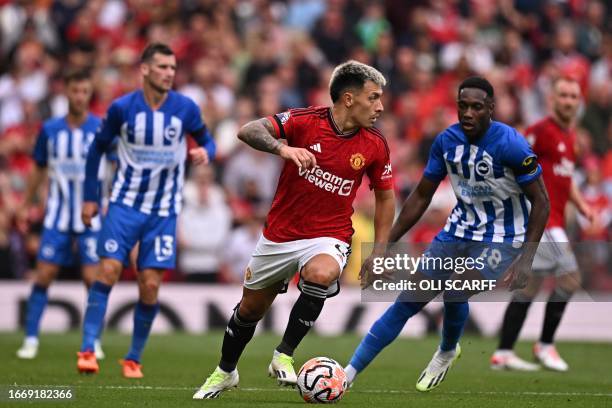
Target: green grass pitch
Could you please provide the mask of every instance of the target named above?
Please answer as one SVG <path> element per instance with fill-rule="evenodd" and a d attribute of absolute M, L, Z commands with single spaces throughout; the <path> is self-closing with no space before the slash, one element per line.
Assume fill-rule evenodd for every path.
<path fill-rule="evenodd" d="M 127 351 L 130 336 L 108 333 L 103 340 L 107 358 L 101 362 L 101 373 L 95 376 L 80 376 L 75 367 L 80 334 L 42 334 L 38 359 L 31 361 L 20 361 L 14 355 L 22 339 L 20 334 L 0 334 L 0 386 L 5 392 L 9 385 L 67 385 L 72 387 L 76 397 L 74 401 L 55 402 L 20 402 L 9 404 L 6 399 L 0 402 L 0 406 L 21 406 L 32 405 L 72 407 L 185 407 L 203 405 L 213 407 L 292 407 L 305 406 L 296 390 L 277 387 L 275 381 L 267 377 L 266 369 L 279 337 L 267 334 L 256 336 L 247 348 L 238 368 L 241 376 L 240 388 L 223 394 L 219 400 L 192 401 L 191 396 L 218 362 L 222 333 L 218 332 L 199 336 L 183 334 L 152 335 L 143 356 L 144 380 L 122 379 L 118 360 Z M 593 343 L 559 343 L 559 349 L 572 368 L 568 373 L 539 372 L 535 373 L 498 372 L 489 370 L 488 359 L 495 346 L 495 340 L 469 337 L 462 339 L 463 355 L 440 388 L 428 393 L 417 393 L 414 387 L 417 376 L 429 360 L 439 339 L 431 337 L 424 339 L 400 339 L 387 348 L 358 379 L 355 385 L 340 403 L 344 406 L 376 408 L 387 407 L 451 407 L 455 408 L 514 407 L 612 407 L 612 345 Z M 296 353 L 296 370 L 308 359 L 315 356 L 329 356 L 344 364 L 360 340 L 358 336 L 324 337 L 308 335 Z M 523 357 L 530 354 L 530 343 L 520 343 L 517 350 Z"/>

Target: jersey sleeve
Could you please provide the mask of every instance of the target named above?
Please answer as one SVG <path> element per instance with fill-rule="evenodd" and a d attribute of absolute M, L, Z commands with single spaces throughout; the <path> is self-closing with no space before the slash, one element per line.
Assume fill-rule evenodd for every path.
<path fill-rule="evenodd" d="M 537 156 L 527 141 L 527 139 L 518 133 L 514 133 L 509 139 L 505 149 L 503 160 L 503 164 L 511 169 L 514 173 L 516 181 L 520 185 L 525 185 L 530 183 L 539 177 L 542 172 L 542 170 L 537 160 Z"/>
<path fill-rule="evenodd" d="M 190 99 L 188 99 L 189 113 L 185 131 L 186 130 L 192 136 L 199 146 L 203 147 L 207 152 L 210 160 L 213 160 L 216 153 L 216 145 L 212 135 L 203 121 L 201 111 L 197 104 Z"/>
<path fill-rule="evenodd" d="M 43 126 L 37 138 L 33 153 L 33 158 L 36 163 L 39 167 L 46 167 L 48 162 L 48 135 L 44 126 Z"/>
<path fill-rule="evenodd" d="M 122 122 L 121 110 L 117 103 L 112 103 L 107 112 L 107 115 L 96 134 L 95 138 L 89 149 L 86 161 L 84 188 L 84 200 L 88 201 L 99 202 L 98 177 L 100 162 L 103 154 L 113 150 L 115 139 L 119 133 Z"/>
<path fill-rule="evenodd" d="M 115 102 L 108 109 L 106 117 L 102 122 L 96 134 L 94 142 L 96 144 L 104 151 L 106 151 L 112 146 L 115 139 L 120 133 L 120 129 L 122 124 L 122 115 L 120 106 Z"/>
<path fill-rule="evenodd" d="M 197 104 L 192 100 L 186 97 L 186 102 L 188 115 L 187 116 L 185 131 L 190 134 L 194 135 L 200 131 L 201 129 L 206 128 L 202 116 L 201 111 Z"/>
<path fill-rule="evenodd" d="M 444 179 L 447 174 L 446 163 L 443 155 L 442 142 L 443 133 L 436 137 L 434 141 L 430 150 L 429 155 L 428 161 L 423 174 L 426 178 L 430 180 L 435 182 L 439 182 Z"/>
<path fill-rule="evenodd" d="M 366 172 L 370 181 L 369 189 L 384 190 L 388 190 L 393 188 L 393 176 L 389 150 L 386 143 L 382 142 L 375 159 L 372 162 L 367 168 Z"/>
<path fill-rule="evenodd" d="M 274 128 L 275 132 L 275 137 L 278 139 L 286 139 L 290 146 L 292 141 L 295 133 L 296 121 L 294 116 L 292 110 L 287 110 L 287 111 L 269 116 L 267 118 L 272 124 Z"/>

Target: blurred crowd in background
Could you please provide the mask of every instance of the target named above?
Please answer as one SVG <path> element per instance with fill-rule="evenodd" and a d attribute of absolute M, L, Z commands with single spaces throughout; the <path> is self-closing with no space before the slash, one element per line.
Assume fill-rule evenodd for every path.
<path fill-rule="evenodd" d="M 567 74 L 578 79 L 585 97 L 578 122 L 579 161 L 575 179 L 588 201 L 599 210 L 599 223 L 590 226 L 570 211 L 568 228 L 574 241 L 600 241 L 583 259 L 586 287 L 612 290 L 609 246 L 612 214 L 612 79 L 612 6 L 601 0 L 223 0 L 35 0 L 0 1 L 0 278 L 25 279 L 33 273 L 46 194 L 43 189 L 34 208 L 24 208 L 22 201 L 27 178 L 34 165 L 30 156 L 42 121 L 68 112 L 61 74 L 68 68 L 90 68 L 96 85 L 91 111 L 102 117 L 113 99 L 140 86 L 139 56 L 146 43 L 157 41 L 169 44 L 179 60 L 174 88 L 197 101 L 218 144 L 218 158 L 212 167 L 189 169 L 184 195 L 184 209 L 178 224 L 178 269 L 167 274 L 169 280 L 241 282 L 248 259 L 258 239 L 282 164 L 277 157 L 254 150 L 236 140 L 237 129 L 248 121 L 293 107 L 331 104 L 327 83 L 334 65 L 352 58 L 378 68 L 388 80 L 383 99 L 386 112 L 377 124 L 390 144 L 398 205 L 407 197 L 420 177 L 434 136 L 456 120 L 456 87 L 461 80 L 474 73 L 487 77 L 495 87 L 496 119 L 522 130 L 548 113 L 547 95 L 554 77 Z M 360 243 L 373 241 L 373 196 L 364 184 L 355 203 L 353 256 L 342 279 L 356 283 L 360 260 Z M 405 238 L 414 242 L 430 242 L 456 201 L 449 186 L 443 184 L 424 220 Z M 63 278 L 78 278 L 78 267 L 65 269 Z M 134 270 L 126 269 L 125 279 L 133 278 Z"/>

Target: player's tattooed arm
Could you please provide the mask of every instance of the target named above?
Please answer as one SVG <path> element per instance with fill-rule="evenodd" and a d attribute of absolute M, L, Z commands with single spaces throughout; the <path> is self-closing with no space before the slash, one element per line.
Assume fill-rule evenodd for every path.
<path fill-rule="evenodd" d="M 238 138 L 255 149 L 258 150 L 275 154 L 279 154 L 283 143 L 281 142 L 274 136 L 275 132 L 272 123 L 266 118 L 261 118 L 261 119 L 249 122 L 241 128 L 238 134 Z"/>
<path fill-rule="evenodd" d="M 238 138 L 252 147 L 257 150 L 277 154 L 282 158 L 294 162 L 298 168 L 314 168 L 316 165 L 316 159 L 313 154 L 306 149 L 288 146 L 278 140 L 275 136 L 275 131 L 271 122 L 266 118 L 262 118 L 248 123 L 241 128 L 238 134 Z"/>

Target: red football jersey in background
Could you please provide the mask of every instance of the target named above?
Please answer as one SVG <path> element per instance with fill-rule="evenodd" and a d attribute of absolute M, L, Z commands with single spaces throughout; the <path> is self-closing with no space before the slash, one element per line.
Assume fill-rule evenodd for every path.
<path fill-rule="evenodd" d="M 576 137 L 574 129 L 564 129 L 549 116 L 526 129 L 525 133 L 526 137 L 538 159 L 543 171 L 543 180 L 549 195 L 551 207 L 547 228 L 558 227 L 565 227 L 564 211 L 569 198 L 576 157 L 575 149 Z"/>
<path fill-rule="evenodd" d="M 268 239 L 274 242 L 282 242 L 323 237 L 332 237 L 350 244 L 353 231 L 351 219 L 354 198 L 365 173 L 370 181 L 370 188 L 381 189 L 393 189 L 392 172 L 388 147 L 382 134 L 375 128 L 361 128 L 348 134 L 342 134 L 335 123 L 329 107 L 312 107 L 301 109 L 294 109 L 268 117 L 275 129 L 276 136 L 287 140 L 288 146 L 308 149 L 316 157 L 317 165 L 313 170 L 301 169 L 291 161 L 285 161 L 263 234 Z"/>

